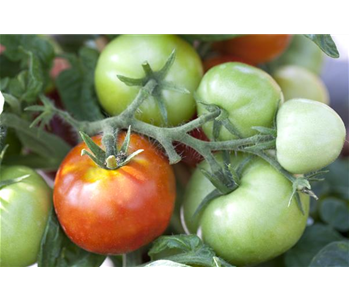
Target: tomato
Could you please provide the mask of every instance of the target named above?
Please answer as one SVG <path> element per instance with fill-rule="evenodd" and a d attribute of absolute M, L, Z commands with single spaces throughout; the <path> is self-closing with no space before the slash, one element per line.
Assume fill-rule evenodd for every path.
<path fill-rule="evenodd" d="M 22 267 L 31 265 L 36 262 L 40 246 L 41 240 L 48 218 L 52 203 L 52 192 L 44 180 L 33 170 L 24 166 L 1 166 L 0 171 L 0 180 L 3 181 L 20 177 L 26 175 L 31 175 L 20 182 L 11 184 L 0 188 L 0 229 L 1 233 L 0 238 L 0 266 L 9 267 L 14 266 Z"/>
<path fill-rule="evenodd" d="M 322 69 L 324 59 L 324 55 L 321 49 L 309 39 L 301 35 L 294 35 L 290 44 L 286 51 L 279 57 L 270 63 L 270 67 L 274 68 L 278 67 L 282 65 L 297 65 L 305 68 L 316 74 L 320 74 Z"/>
<path fill-rule="evenodd" d="M 216 48 L 224 53 L 238 56 L 249 61 L 254 64 L 264 63 L 272 60 L 279 56 L 288 46 L 291 39 L 291 35 L 273 34 L 268 34 L 260 35 L 245 35 L 221 42 L 216 45 Z"/>
<path fill-rule="evenodd" d="M 205 72 L 206 72 L 213 67 L 224 63 L 231 62 L 239 62 L 248 64 L 252 65 L 254 64 L 250 63 L 246 60 L 236 56 L 227 54 L 229 55 L 222 55 L 209 58 L 203 61 L 204 68 Z"/>
<path fill-rule="evenodd" d="M 225 63 L 209 70 L 204 76 L 197 91 L 199 100 L 208 104 L 214 104 L 226 110 L 229 116 L 230 121 L 241 134 L 244 137 L 248 137 L 257 133 L 251 126 L 262 126 L 269 127 L 273 125 L 273 121 L 279 102 L 283 101 L 283 96 L 280 88 L 271 76 L 260 69 L 241 63 Z M 219 136 L 221 140 L 229 140 L 236 137 L 229 132 L 224 128 L 222 128 Z M 212 129 L 212 122 L 208 122 L 202 127 L 205 133 L 211 140 L 213 136 Z M 208 112 L 202 104 L 198 104 L 198 116 Z"/>
<path fill-rule="evenodd" d="M 280 164 L 291 173 L 302 174 L 318 170 L 328 165 L 338 157 L 342 149 L 345 140 L 346 132 L 343 121 L 333 109 L 322 103 L 306 99 L 294 99 L 287 102 L 281 106 L 277 116 L 277 138 L 276 142 L 277 158 Z"/>
<path fill-rule="evenodd" d="M 203 160 L 203 157 L 197 152 L 192 148 L 181 143 L 176 143 L 175 146 L 176 151 L 182 158 L 182 162 L 189 166 L 194 167 L 200 162 Z M 208 139 L 200 127 L 189 132 L 190 135 L 200 140 L 207 141 L 208 141 Z"/>
<path fill-rule="evenodd" d="M 133 78 L 142 78 L 145 76 L 142 64 L 147 60 L 154 71 L 159 71 L 164 65 L 173 50 L 176 49 L 176 58 L 170 70 L 165 79 L 179 87 L 185 88 L 192 93 L 195 91 L 201 79 L 203 72 L 201 60 L 191 45 L 176 36 L 170 35 L 124 35 L 116 38 L 105 47 L 100 56 L 97 65 L 95 73 L 95 81 L 96 89 L 100 103 L 107 113 L 111 115 L 116 115 L 121 113 L 134 99 L 139 91 L 139 87 L 130 87 L 118 79 L 117 75 L 121 75 Z M 192 94 L 186 94 L 176 91 L 164 90 L 160 92 L 165 104 L 168 114 L 168 124 L 174 126 L 189 120 L 195 114 L 195 102 Z M 138 119 L 157 125 L 164 124 L 157 102 L 153 99 L 147 99 L 140 107 L 139 111 L 136 115 Z"/>
<path fill-rule="evenodd" d="M 215 188 L 199 169 L 195 171 L 189 183 L 184 200 L 183 213 L 186 227 L 192 233 L 201 234 L 203 240 L 212 247 L 218 256 L 237 266 L 251 266 L 269 260 L 283 253 L 293 246 L 301 236 L 305 228 L 309 209 L 309 196 L 302 194 L 301 199 L 305 212 L 304 216 L 293 198 L 289 207 L 288 203 L 292 192 L 292 184 L 282 175 L 267 163 L 258 158 L 253 158 L 244 169 L 239 187 L 231 193 L 218 197 L 210 202 L 198 216 L 192 217 L 201 201 Z M 241 156 L 232 156 L 232 166 L 236 167 L 241 160 Z M 208 169 L 207 163 L 203 162 L 200 167 Z"/>
<path fill-rule="evenodd" d="M 65 232 L 72 241 L 82 248 L 88 251 L 103 254 L 118 254 L 125 253 L 135 250 L 148 243 L 163 233 L 169 223 L 174 206 L 175 196 L 175 181 L 173 171 L 167 160 L 153 144 L 146 138 L 136 134 L 131 134 L 129 152 L 133 152 L 139 149 L 145 150 L 134 158 L 128 164 L 116 170 L 109 170 L 98 167 L 88 156 L 81 156 L 81 151 L 88 147 L 82 143 L 73 148 L 61 164 L 56 177 L 54 191 L 54 205 L 59 220 Z M 101 146 L 101 136 L 96 136 L 92 139 Z M 119 141 L 120 145 L 125 137 L 125 133 L 121 133 Z"/>
<path fill-rule="evenodd" d="M 293 65 L 288 65 L 279 68 L 274 72 L 273 77 L 281 88 L 284 95 L 285 101 L 296 98 L 302 98 L 309 99 L 321 102 L 329 105 L 329 94 L 325 85 L 319 77 L 310 71 L 302 67 L 297 66 Z"/>

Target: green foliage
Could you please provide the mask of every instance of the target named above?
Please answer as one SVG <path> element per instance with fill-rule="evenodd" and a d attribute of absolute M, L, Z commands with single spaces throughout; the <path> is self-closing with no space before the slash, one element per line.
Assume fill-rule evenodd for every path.
<path fill-rule="evenodd" d="M 286 266 L 291 267 L 304 267 L 308 266 L 315 255 L 325 246 L 332 242 L 344 240 L 344 237 L 330 227 L 322 224 L 317 224 L 307 227 L 303 235 L 296 245 L 290 250 L 285 254 L 285 262 Z"/>
<path fill-rule="evenodd" d="M 341 241 L 339 242 L 334 242 L 329 244 L 319 251 L 312 260 L 309 266 L 312 267 L 349 267 L 349 241 Z"/>
<path fill-rule="evenodd" d="M 232 266 L 222 259 L 217 257 L 212 249 L 201 241 L 201 239 L 195 235 L 176 235 L 174 236 L 163 236 L 157 239 L 148 253 L 152 261 L 170 261 L 185 265 L 194 266 L 219 267 L 221 266 L 230 267 Z"/>
<path fill-rule="evenodd" d="M 333 58 L 337 58 L 339 57 L 339 53 L 336 46 L 331 37 L 331 35 L 327 34 L 305 34 L 304 36 L 308 38 L 314 42 L 325 54 Z"/>
<path fill-rule="evenodd" d="M 38 260 L 38 266 L 41 267 L 98 267 L 102 264 L 106 257 L 88 252 L 80 248 L 70 241 L 63 231 L 59 224 L 58 220 L 53 209 L 48 221 L 41 244 Z"/>
<path fill-rule="evenodd" d="M 320 216 L 322 220 L 328 224 L 333 228 L 339 231 L 344 232 L 349 231 L 349 203 L 344 203 L 346 202 L 338 199 L 329 197 L 330 198 L 325 198 L 322 202 L 320 206 Z"/>
<path fill-rule="evenodd" d="M 72 67 L 60 73 L 56 81 L 56 84 L 64 106 L 76 119 L 81 120 L 93 121 L 102 119 L 103 117 L 98 104 L 98 99 L 94 87 L 94 71 L 97 63 L 98 55 L 99 55 L 97 51 L 90 48 L 84 47 L 79 50 L 78 56 L 73 54 L 65 55 Z"/>

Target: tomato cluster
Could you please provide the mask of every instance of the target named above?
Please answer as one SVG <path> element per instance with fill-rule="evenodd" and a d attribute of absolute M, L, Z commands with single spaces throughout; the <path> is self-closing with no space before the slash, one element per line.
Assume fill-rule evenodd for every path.
<path fill-rule="evenodd" d="M 306 64 L 296 65 L 289 59 L 288 52 L 297 38 L 290 35 L 244 35 L 211 44 L 211 52 L 202 60 L 194 47 L 177 35 L 121 35 L 112 39 L 100 53 L 94 72 L 94 84 L 99 103 L 105 115 L 113 117 L 122 114 L 150 83 L 154 85 L 136 111 L 130 122 L 137 125 L 135 132 L 129 134 L 120 130 L 110 140 L 110 123 L 103 123 L 104 135 L 98 134 L 89 139 L 82 134 L 84 141 L 76 146 L 76 135 L 68 137 L 70 127 L 59 119 L 51 121 L 51 132 L 62 137 L 74 147 L 62 161 L 55 177 L 53 196 L 53 207 L 62 228 L 71 241 L 86 251 L 106 255 L 116 255 L 128 253 L 147 245 L 166 231 L 173 215 L 181 213 L 182 225 L 186 232 L 199 235 L 221 258 L 236 266 L 255 265 L 274 258 L 290 249 L 301 237 L 306 226 L 310 205 L 309 194 L 301 193 L 311 188 L 295 186 L 299 178 L 306 180 L 311 173 L 316 172 L 333 162 L 342 150 L 346 135 L 345 125 L 335 111 L 329 107 L 329 95 L 319 76 Z M 0 186 L 1 214 L 0 266 L 26 266 L 34 263 L 37 257 L 52 203 L 51 190 L 39 175 L 32 169 L 19 166 L 3 166 L 0 172 L 0 183 L 10 179 L 12 184 Z M 191 175 L 181 203 L 176 194 L 176 178 L 164 150 L 169 148 L 181 156 Z M 203 200 L 218 187 L 208 175 L 212 170 L 212 160 L 222 167 L 234 184 L 230 186 L 220 180 L 226 189 L 202 207 Z M 205 116 L 214 108 L 219 109 L 220 115 L 186 133 L 176 134 L 176 140 L 166 144 L 166 133 Z M 242 153 L 229 152 L 228 164 L 219 147 L 230 142 L 253 141 L 255 147 L 236 149 Z M 210 161 L 204 159 L 206 152 L 200 153 L 201 145 L 213 145 L 217 146 Z M 20 141 L 13 142 L 14 135 L 10 130 L 7 139 L 11 151 L 21 152 Z M 265 64 L 278 60 L 288 62 L 266 72 Z M 197 148 L 189 147 L 181 134 L 192 140 L 200 141 Z M 50 72 L 53 77 L 70 66 L 63 61 L 62 69 Z M 50 92 L 61 106 L 57 92 Z M 269 143 L 267 148 L 262 140 L 267 135 Z M 118 123 L 124 128 L 131 124 Z"/>

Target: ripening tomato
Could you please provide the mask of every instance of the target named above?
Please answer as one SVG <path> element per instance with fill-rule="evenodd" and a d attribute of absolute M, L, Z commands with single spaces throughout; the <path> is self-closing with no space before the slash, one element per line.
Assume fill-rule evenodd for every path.
<path fill-rule="evenodd" d="M 286 102 L 282 105 L 277 115 L 277 135 L 276 144 L 277 158 L 282 167 L 288 171 L 295 174 L 303 174 L 321 169 L 333 162 L 339 155 L 342 149 L 345 140 L 346 132 L 345 126 L 342 120 L 334 110 L 327 105 L 320 102 L 307 99 L 294 99 Z"/>
<path fill-rule="evenodd" d="M 201 234 L 203 240 L 221 257 L 235 266 L 245 266 L 254 265 L 271 259 L 283 253 L 293 246 L 301 236 L 305 228 L 309 209 L 309 195 L 300 194 L 305 214 L 303 215 L 294 198 L 289 207 L 289 200 L 292 193 L 292 184 L 285 177 L 266 162 L 258 158 L 254 158 L 243 170 L 240 184 L 238 188 L 230 193 L 213 199 L 197 216 L 193 217 L 194 213 L 201 202 L 209 193 L 213 191 L 214 187 L 198 168 L 194 173 L 188 185 L 184 200 L 183 209 L 184 224 L 190 233 Z M 231 160 L 231 167 L 236 168 L 243 158 L 239 154 L 236 158 L 232 153 Z M 199 166 L 207 170 L 210 166 L 204 161 Z"/>
<path fill-rule="evenodd" d="M 287 47 L 289 44 L 291 39 L 291 35 L 281 34 L 256 34 L 252 35 L 245 35 L 241 36 L 228 40 L 217 43 L 215 46 L 218 50 L 224 53 L 234 55 L 240 57 L 249 61 L 254 64 L 264 63 L 272 60 L 279 56 Z"/>
<path fill-rule="evenodd" d="M 212 57 L 207 59 L 203 61 L 204 69 L 205 73 L 206 72 L 213 67 L 224 63 L 231 62 L 239 62 L 251 65 L 254 65 L 245 59 L 232 55 L 226 54 L 228 55 L 221 55 Z"/>
<path fill-rule="evenodd" d="M 229 120 L 240 133 L 242 137 L 248 137 L 258 133 L 251 127 L 258 126 L 271 127 L 279 104 L 283 101 L 283 96 L 280 88 L 273 78 L 268 74 L 262 70 L 252 66 L 240 63 L 225 63 L 210 69 L 204 76 L 199 86 L 197 93 L 199 102 L 216 105 L 224 109 L 228 114 Z M 218 138 L 221 140 L 229 140 L 236 137 L 223 127 Z M 211 140 L 213 136 L 213 122 L 209 122 L 203 125 L 204 132 Z M 198 102 L 198 116 L 207 113 L 206 107 Z"/>
<path fill-rule="evenodd" d="M 302 98 L 309 99 L 321 102 L 329 105 L 329 93 L 325 85 L 319 77 L 315 74 L 303 67 L 298 66 L 294 65 L 287 65 L 279 68 L 273 73 L 273 77 L 281 88 L 284 96 L 285 101 L 296 98 Z"/>
<path fill-rule="evenodd" d="M 109 170 L 98 167 L 88 156 L 81 156 L 82 149 L 87 149 L 86 143 L 81 143 L 71 150 L 60 166 L 56 177 L 54 189 L 54 205 L 59 221 L 67 235 L 72 241 L 85 250 L 101 254 L 121 254 L 135 250 L 147 244 L 163 233 L 169 223 L 173 209 L 176 194 L 175 180 L 173 171 L 167 160 L 156 147 L 146 138 L 136 134 L 131 134 L 129 152 L 131 153 L 139 149 L 144 149 L 142 153 L 133 158 L 127 165 L 115 170 Z M 101 136 L 94 136 L 93 141 L 101 146 Z M 119 135 L 119 145 L 124 141 L 125 132 Z"/>
<path fill-rule="evenodd" d="M 95 73 L 95 80 L 96 90 L 100 103 L 107 113 L 111 115 L 119 115 L 132 102 L 137 95 L 140 87 L 136 86 L 128 86 L 119 79 L 116 75 L 121 75 L 132 78 L 143 78 L 145 75 L 142 65 L 146 60 L 149 63 L 153 71 L 159 71 L 165 64 L 173 50 L 176 50 L 176 57 L 172 66 L 166 76 L 165 80 L 174 84 L 179 87 L 185 88 L 192 93 L 188 94 L 168 89 L 159 90 L 168 113 L 168 125 L 174 126 L 189 120 L 195 114 L 195 101 L 192 94 L 196 89 L 200 82 L 203 72 L 202 64 L 199 56 L 191 45 L 177 36 L 171 35 L 123 35 L 116 38 L 107 45 L 102 52 L 98 60 Z M 137 118 L 145 122 L 157 125 L 165 125 L 157 101 L 153 98 L 148 98 L 142 104 L 136 114 Z"/>

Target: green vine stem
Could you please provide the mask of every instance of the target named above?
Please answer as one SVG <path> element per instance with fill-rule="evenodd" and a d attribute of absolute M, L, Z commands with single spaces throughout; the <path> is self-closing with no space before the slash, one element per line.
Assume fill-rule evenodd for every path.
<path fill-rule="evenodd" d="M 205 123 L 219 119 L 225 113 L 217 106 L 211 106 L 208 112 L 189 122 L 175 127 L 159 127 L 136 119 L 135 114 L 140 105 L 149 97 L 151 97 L 154 90 L 159 83 L 156 79 L 151 78 L 139 91 L 133 102 L 119 115 L 92 122 L 78 121 L 71 117 L 68 113 L 58 109 L 51 103 L 46 102 L 44 106 L 29 107 L 28 110 L 35 111 L 37 107 L 46 117 L 49 114 L 58 116 L 77 130 L 91 136 L 104 132 L 103 143 L 107 152 L 106 158 L 111 157 L 110 161 L 106 160 L 109 169 L 114 169 L 113 155 L 107 155 L 115 152 L 113 135 L 118 130 L 123 129 L 127 129 L 131 126 L 133 131 L 152 138 L 160 143 L 166 152 L 168 156 L 170 164 L 178 163 L 182 157 L 175 151 L 174 142 L 179 142 L 192 148 L 204 157 L 208 163 L 212 172 L 228 187 L 231 183 L 231 179 L 226 176 L 222 171 L 222 167 L 216 159 L 212 152 L 219 151 L 239 151 L 258 156 L 267 162 L 284 176 L 288 180 L 292 183 L 294 189 L 291 199 L 296 192 L 296 201 L 299 205 L 297 190 L 308 194 L 311 196 L 316 197 L 311 191 L 309 182 L 306 176 L 300 178 L 284 170 L 274 157 L 266 152 L 266 150 L 275 148 L 276 135 L 275 130 L 266 128 L 256 128 L 258 133 L 251 137 L 225 141 L 203 141 L 195 138 L 189 134 L 189 132 L 204 125 Z M 303 211 L 302 207 L 299 208 Z"/>

